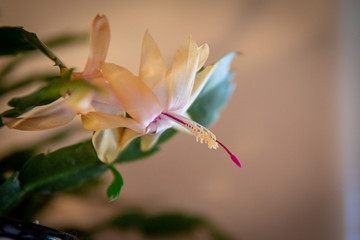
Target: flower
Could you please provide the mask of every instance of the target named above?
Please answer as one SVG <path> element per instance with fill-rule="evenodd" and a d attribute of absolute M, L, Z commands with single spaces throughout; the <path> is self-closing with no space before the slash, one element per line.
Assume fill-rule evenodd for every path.
<path fill-rule="evenodd" d="M 197 74 L 209 56 L 209 48 L 206 43 L 198 47 L 195 41 L 190 36 L 186 43 L 176 52 L 172 68 L 168 70 L 157 45 L 147 30 L 143 38 L 139 76 L 135 76 L 127 69 L 111 63 L 101 63 L 102 72 L 110 87 L 123 107 L 124 112 L 113 114 L 106 112 L 92 112 L 82 115 L 82 121 L 85 128 L 96 132 L 93 136 L 93 142 L 99 158 L 105 162 L 113 162 L 116 157 L 135 137 L 142 136 L 140 148 L 144 151 L 153 147 L 161 134 L 167 129 L 173 127 L 181 128 L 194 135 L 198 141 L 207 143 L 209 148 L 216 149 L 220 145 L 227 151 L 233 161 L 241 168 L 240 162 L 222 143 L 218 141 L 213 133 L 204 127 L 190 119 L 186 112 L 203 88 L 216 65 L 207 67 Z M 130 116 L 126 116 L 125 112 Z"/>
<path fill-rule="evenodd" d="M 94 108 L 94 105 L 101 103 L 109 103 L 114 105 L 118 104 L 116 99 L 110 93 L 106 98 L 98 94 L 91 88 L 78 88 L 68 93 L 64 93 L 62 98 L 48 105 L 37 107 L 24 115 L 16 118 L 8 117 L 2 117 L 2 121 L 7 127 L 22 130 L 43 130 L 62 126 L 72 121 L 76 114 L 82 114 L 87 112 Z M 93 19 L 90 42 L 90 50 L 87 62 L 83 71 L 72 73 L 71 78 L 74 79 L 81 79 L 96 86 L 106 88 L 106 83 L 103 78 L 100 67 L 101 62 L 105 61 L 110 39 L 110 28 L 106 16 L 98 15 Z M 66 75 L 68 70 L 64 68 L 60 70 L 62 75 Z"/>

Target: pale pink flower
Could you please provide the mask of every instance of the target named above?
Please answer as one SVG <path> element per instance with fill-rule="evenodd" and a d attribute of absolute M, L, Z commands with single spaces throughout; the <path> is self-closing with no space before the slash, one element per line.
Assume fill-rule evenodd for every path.
<path fill-rule="evenodd" d="M 190 119 L 186 112 L 199 94 L 217 65 L 209 66 L 197 73 L 207 60 L 209 53 L 208 45 L 204 44 L 198 47 L 195 41 L 190 37 L 184 46 L 177 51 L 174 59 L 172 68 L 168 70 L 158 47 L 150 34 L 146 32 L 143 39 L 139 76 L 133 75 L 129 70 L 111 63 L 101 63 L 102 72 L 110 87 L 123 107 L 124 113 L 119 111 L 115 114 L 100 112 L 92 112 L 82 115 L 83 124 L 86 129 L 96 131 L 93 137 L 93 143 L 99 158 L 105 162 L 113 162 L 117 156 L 134 138 L 141 136 L 141 149 L 145 151 L 151 149 L 165 130 L 172 127 L 180 128 L 194 135 L 198 141 L 207 143 L 209 148 L 216 149 L 220 145 L 228 152 L 234 162 L 241 168 L 239 161 L 224 145 L 217 140 L 214 134 L 204 127 Z M 126 117 L 125 112 L 130 116 Z"/>

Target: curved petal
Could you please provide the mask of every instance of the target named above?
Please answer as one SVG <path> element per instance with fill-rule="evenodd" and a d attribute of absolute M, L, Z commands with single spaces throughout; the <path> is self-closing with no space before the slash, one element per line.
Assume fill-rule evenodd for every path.
<path fill-rule="evenodd" d="M 8 128 L 12 128 L 22 130 L 44 130 L 59 127 L 64 125 L 70 122 L 76 115 L 74 111 L 70 108 L 63 104 L 65 103 L 63 102 L 58 103 L 43 107 L 41 110 L 35 109 L 29 113 L 29 115 L 25 117 L 12 118 L 8 117 L 2 117 L 2 121 Z"/>
<path fill-rule="evenodd" d="M 167 70 L 166 64 L 156 43 L 148 31 L 146 31 L 143 38 L 140 67 L 139 74 L 141 79 L 150 89 L 159 81 L 164 78 Z"/>
<path fill-rule="evenodd" d="M 64 101 L 64 105 L 65 105 L 72 109 L 78 114 L 84 114 L 90 111 L 91 109 L 91 103 L 93 98 L 95 94 L 95 92 L 91 90 L 89 91 L 82 91 L 76 90 L 78 91 L 73 91 L 69 97 Z"/>
<path fill-rule="evenodd" d="M 107 129 L 95 132 L 92 139 L 93 144 L 98 156 L 100 160 L 106 163 L 110 163 L 114 162 L 121 151 L 123 151 L 130 142 L 137 137 L 142 135 L 132 130 L 127 128 L 115 128 L 113 129 Z"/>
<path fill-rule="evenodd" d="M 98 112 L 91 112 L 84 115 L 82 115 L 82 123 L 85 129 L 92 131 L 96 131 L 101 130 L 121 127 L 125 127 L 130 128 L 140 133 L 143 133 L 144 131 L 145 126 L 142 125 L 133 119 L 129 118 L 126 118 L 121 116 L 104 113 Z"/>
<path fill-rule="evenodd" d="M 133 75 L 130 71 L 117 65 L 108 63 L 104 63 L 102 66 L 103 73 L 105 77 L 109 82 L 110 86 L 114 93 L 118 98 L 125 110 L 131 117 L 145 125 L 147 125 L 155 119 L 162 111 L 162 109 L 156 97 L 148 86 L 137 77 Z"/>
<path fill-rule="evenodd" d="M 97 15 L 94 19 L 92 25 L 91 35 L 90 42 L 90 51 L 88 59 L 84 70 L 82 74 L 84 77 L 88 76 L 97 75 L 100 71 L 100 63 L 104 61 L 106 57 L 110 40 L 110 27 L 107 19 L 105 15 Z"/>
<path fill-rule="evenodd" d="M 109 163 L 113 162 L 116 158 L 118 154 L 118 144 L 123 128 L 115 128 L 113 129 L 107 129 L 95 132 L 92 138 L 92 142 L 95 149 L 97 153 L 98 157 L 102 162 Z"/>
<path fill-rule="evenodd" d="M 208 58 L 209 54 L 209 47 L 207 43 L 205 43 L 198 48 L 199 54 L 199 61 L 198 65 L 197 70 L 198 71 L 203 67 L 205 63 Z"/>
<path fill-rule="evenodd" d="M 147 151 L 149 150 L 155 145 L 163 131 L 153 135 L 145 135 L 141 137 L 141 150 L 143 151 Z"/>
<path fill-rule="evenodd" d="M 126 148 L 131 141 L 138 137 L 142 135 L 137 132 L 133 131 L 132 129 L 126 128 L 125 128 L 122 133 L 120 140 L 118 143 L 118 147 L 117 150 L 118 154 Z"/>
<path fill-rule="evenodd" d="M 197 45 L 191 36 L 190 37 L 186 45 L 185 45 L 178 50 L 175 56 L 173 66 L 167 76 L 168 80 L 170 84 L 170 93 L 169 110 L 177 110 L 183 108 L 188 100 L 190 96 L 193 86 L 197 68 L 199 60 L 199 56 L 198 49 Z"/>
<path fill-rule="evenodd" d="M 187 110 L 192 104 L 198 96 L 210 77 L 213 71 L 214 67 L 211 65 L 207 67 L 204 70 L 197 74 L 196 78 L 195 79 L 194 84 L 190 98 L 186 104 L 184 108 L 181 109 L 181 114 L 187 111 Z"/>

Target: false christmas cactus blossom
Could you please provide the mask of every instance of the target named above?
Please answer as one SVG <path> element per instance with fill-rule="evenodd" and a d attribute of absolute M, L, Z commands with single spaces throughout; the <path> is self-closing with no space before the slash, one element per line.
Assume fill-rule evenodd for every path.
<path fill-rule="evenodd" d="M 103 74 L 109 85 L 121 104 L 125 112 L 113 114 L 108 112 L 92 112 L 82 115 L 82 121 L 85 128 L 94 131 L 93 142 L 99 158 L 105 162 L 112 162 L 121 151 L 135 138 L 141 136 L 141 149 L 145 151 L 151 149 L 165 130 L 172 127 L 180 128 L 194 135 L 198 141 L 207 143 L 209 148 L 216 149 L 219 145 L 225 149 L 235 163 L 241 168 L 240 162 L 215 136 L 211 131 L 190 119 L 186 112 L 202 90 L 217 65 L 207 67 L 200 71 L 209 56 L 209 48 L 206 43 L 199 47 L 191 37 L 177 52 L 174 59 L 172 68 L 168 70 L 157 45 L 150 34 L 146 32 L 143 39 L 139 76 L 133 75 L 129 70 L 111 63 L 102 63 L 101 67 Z"/>
<path fill-rule="evenodd" d="M 48 105 L 37 107 L 20 117 L 15 118 L 9 117 L 2 117 L 2 121 L 7 127 L 22 130 L 43 130 L 58 127 L 67 124 L 74 118 L 76 114 L 83 114 L 94 108 L 94 106 L 108 102 L 114 105 L 118 104 L 116 98 L 112 97 L 111 93 L 108 93 L 106 98 L 99 94 L 92 88 L 81 86 L 77 88 L 63 93 L 62 94 L 64 97 Z M 97 15 L 93 20 L 90 41 L 90 52 L 83 72 L 75 72 L 71 74 L 71 79 L 75 80 L 78 79 L 85 81 L 97 87 L 103 88 L 107 87 L 100 70 L 100 64 L 104 61 L 106 57 L 110 39 L 110 28 L 106 16 Z M 61 75 L 66 75 L 69 70 L 65 68 L 61 68 Z"/>

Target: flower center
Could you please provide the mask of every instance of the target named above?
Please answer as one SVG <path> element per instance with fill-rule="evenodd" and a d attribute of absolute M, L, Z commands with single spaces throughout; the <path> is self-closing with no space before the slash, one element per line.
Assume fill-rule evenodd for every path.
<path fill-rule="evenodd" d="M 212 149 L 217 149 L 219 145 L 229 154 L 231 159 L 237 166 L 241 167 L 241 165 L 239 161 L 236 156 L 232 154 L 228 148 L 226 146 L 216 139 L 216 137 L 211 131 L 199 124 L 191 120 L 181 116 L 176 115 L 176 116 L 164 112 L 159 116 L 164 115 L 170 118 L 181 125 L 182 126 L 190 131 L 196 138 L 197 142 L 199 141 L 202 143 L 207 143 L 209 148 Z"/>

